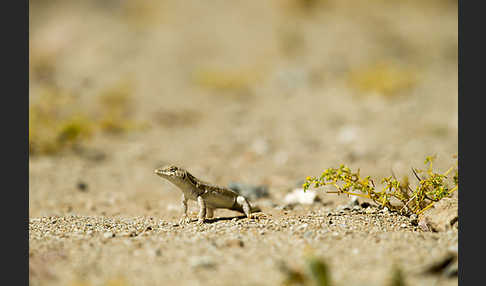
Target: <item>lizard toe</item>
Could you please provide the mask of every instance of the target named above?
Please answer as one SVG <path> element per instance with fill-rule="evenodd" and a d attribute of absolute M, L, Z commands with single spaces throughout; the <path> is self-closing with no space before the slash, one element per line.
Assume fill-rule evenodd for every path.
<path fill-rule="evenodd" d="M 189 217 L 185 216 L 181 218 L 179 222 L 179 224 L 187 224 L 191 222 L 191 219 Z"/>

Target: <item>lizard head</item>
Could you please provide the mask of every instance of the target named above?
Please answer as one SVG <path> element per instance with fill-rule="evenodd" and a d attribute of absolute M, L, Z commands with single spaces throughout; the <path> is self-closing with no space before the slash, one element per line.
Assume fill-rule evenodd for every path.
<path fill-rule="evenodd" d="M 179 167 L 173 165 L 169 165 L 164 167 L 160 168 L 154 170 L 154 173 L 166 179 L 172 180 L 177 179 L 184 179 L 186 176 L 186 171 L 183 169 Z"/>

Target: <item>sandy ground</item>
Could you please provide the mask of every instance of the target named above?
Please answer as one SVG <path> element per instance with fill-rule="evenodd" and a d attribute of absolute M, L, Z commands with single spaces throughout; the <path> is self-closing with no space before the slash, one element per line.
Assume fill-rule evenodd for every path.
<path fill-rule="evenodd" d="M 339 211 L 339 207 L 348 203 L 348 198 L 318 191 L 321 202 L 285 209 L 284 196 L 306 177 L 343 163 L 377 178 L 392 175 L 410 175 L 410 167 L 422 168 L 425 156 L 437 154 L 435 168 L 444 171 L 455 162 L 452 155 L 457 153 L 457 4 L 452 1 L 410 1 L 405 4 L 373 1 L 112 1 L 30 1 L 30 104 L 42 101 L 41 90 L 50 84 L 76 94 L 77 108 L 90 111 L 100 91 L 124 79 L 134 85 L 130 118 L 145 124 L 146 128 L 115 135 L 98 133 L 81 144 L 83 152 L 67 150 L 55 155 L 32 155 L 29 160 L 29 257 L 31 285 L 279 285 L 286 279 L 280 263 L 305 271 L 305 257 L 309 253 L 319 256 L 328 264 L 333 285 L 388 285 L 394 264 L 402 269 L 407 285 L 457 285 L 457 277 L 421 274 L 427 266 L 438 261 L 457 246 L 457 229 L 433 233 L 423 231 L 403 216 L 364 209 Z M 177 224 L 180 214 L 178 189 L 153 174 L 153 169 L 169 163 L 181 165 L 203 180 L 225 186 L 232 182 L 269 186 L 270 198 L 255 200 L 264 210 L 250 221 L 231 211 L 217 210 L 215 219 L 202 226 Z M 375 76 L 389 85 L 371 91 L 353 80 L 356 76 L 372 74 L 382 66 L 392 67 L 391 78 Z M 45 59 L 54 67 L 47 76 L 39 72 Z M 194 219 L 198 210 L 192 202 L 189 208 Z"/>

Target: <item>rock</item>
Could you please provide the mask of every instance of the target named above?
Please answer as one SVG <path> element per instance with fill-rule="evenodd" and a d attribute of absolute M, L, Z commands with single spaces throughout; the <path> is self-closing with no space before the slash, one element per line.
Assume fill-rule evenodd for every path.
<path fill-rule="evenodd" d="M 311 204 L 317 201 L 318 201 L 317 193 L 315 191 L 311 190 L 304 191 L 302 188 L 297 188 L 292 191 L 285 196 L 284 201 L 288 204 Z"/>
<path fill-rule="evenodd" d="M 87 192 L 88 190 L 88 186 L 85 182 L 81 181 L 80 180 L 77 184 L 77 189 L 82 192 Z"/>
<path fill-rule="evenodd" d="M 456 244 L 454 245 L 449 247 L 448 250 L 451 253 L 456 255 L 457 257 L 458 253 L 458 245 Z"/>
<path fill-rule="evenodd" d="M 450 229 L 457 229 L 458 213 L 458 202 L 457 198 L 442 198 L 439 202 L 435 203 L 433 207 L 425 212 L 421 215 L 420 220 L 423 224 L 427 224 L 429 228 L 433 231 L 440 231 L 438 232 L 446 231 Z"/>
<path fill-rule="evenodd" d="M 426 218 L 421 218 L 423 219 L 419 220 L 418 225 L 421 230 L 428 232 L 436 232 L 436 230 L 431 227 L 429 223 L 428 223 Z"/>
<path fill-rule="evenodd" d="M 302 231 L 306 229 L 308 226 L 308 224 L 306 223 L 303 224 L 298 226 L 297 229 L 298 231 Z"/>
<path fill-rule="evenodd" d="M 191 266 L 194 268 L 213 268 L 217 265 L 216 264 L 210 257 L 204 256 L 200 256 L 202 257 L 193 257 L 190 262 Z"/>
<path fill-rule="evenodd" d="M 225 242 L 225 245 L 228 247 L 244 247 L 244 242 L 242 240 L 238 239 L 230 239 Z"/>
<path fill-rule="evenodd" d="M 360 206 L 360 204 L 357 196 L 352 196 L 347 205 L 348 206 L 352 208 L 352 207 L 356 206 Z"/>
<path fill-rule="evenodd" d="M 253 185 L 235 182 L 230 182 L 232 183 L 229 183 L 228 187 L 236 192 L 241 195 L 251 200 L 255 200 L 260 198 L 269 197 L 268 187 L 265 185 Z"/>
<path fill-rule="evenodd" d="M 348 211 L 352 209 L 349 206 L 345 205 L 341 205 L 337 207 L 336 210 L 337 211 L 341 214 L 345 213 L 344 212 L 344 211 Z"/>
<path fill-rule="evenodd" d="M 443 272 L 446 276 L 446 277 L 450 278 L 457 277 L 458 275 L 458 263 L 457 258 L 453 263 L 449 264 L 449 265 Z"/>
<path fill-rule="evenodd" d="M 279 206 L 274 207 L 278 210 L 282 210 L 286 211 L 293 210 L 295 208 L 296 204 L 294 203 L 289 203 L 291 204 L 287 204 L 280 206 Z"/>
<path fill-rule="evenodd" d="M 414 226 L 417 226 L 418 224 L 418 216 L 416 214 L 412 214 L 409 219 L 410 219 L 410 223 Z"/>
<path fill-rule="evenodd" d="M 103 234 L 104 238 L 110 238 L 115 237 L 115 233 L 110 232 L 106 232 Z"/>
<path fill-rule="evenodd" d="M 366 214 L 373 214 L 377 212 L 377 211 L 376 209 L 371 207 L 367 207 L 365 211 Z"/>
<path fill-rule="evenodd" d="M 358 139 L 359 128 L 355 126 L 346 126 L 341 128 L 338 132 L 337 137 L 338 142 L 342 143 L 343 144 L 353 143 L 354 141 Z"/>
<path fill-rule="evenodd" d="M 371 204 L 367 202 L 363 202 L 359 205 L 363 208 L 367 208 L 371 206 Z"/>
<path fill-rule="evenodd" d="M 453 253 L 448 253 L 443 257 L 432 263 L 425 269 L 424 273 L 429 274 L 443 274 L 449 277 L 456 275 L 457 275 L 457 255 Z M 454 268 L 454 264 L 456 265 Z"/>

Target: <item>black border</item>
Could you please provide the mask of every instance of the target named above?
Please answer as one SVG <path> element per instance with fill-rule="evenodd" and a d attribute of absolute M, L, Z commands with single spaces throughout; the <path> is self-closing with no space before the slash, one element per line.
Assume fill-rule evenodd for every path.
<path fill-rule="evenodd" d="M 473 1 L 458 1 L 458 28 L 459 42 L 458 65 L 459 135 L 459 178 L 460 182 L 459 201 L 459 285 L 480 285 L 482 279 L 479 275 L 485 272 L 484 265 L 481 259 L 481 250 L 484 244 L 484 236 L 482 232 L 484 228 L 484 214 L 486 199 L 484 195 L 484 185 L 481 180 L 485 177 L 484 169 L 480 166 L 476 166 L 476 162 L 484 162 L 481 158 L 484 153 L 484 140 L 481 136 L 484 132 L 484 105 L 481 100 L 484 94 L 484 53 L 486 46 L 483 40 L 484 36 L 482 23 L 484 18 L 483 11 L 479 6 L 475 7 L 470 4 L 481 3 Z M 472 161 L 473 155 L 476 160 Z"/>
<path fill-rule="evenodd" d="M 2 284 L 9 285 L 28 285 L 29 273 L 28 263 L 29 251 L 29 238 L 28 225 L 29 221 L 28 202 L 29 185 L 28 158 L 28 118 L 29 84 L 28 67 L 29 51 L 28 47 L 29 41 L 29 1 L 6 1 L 1 10 L 3 14 L 1 18 L 2 38 L 1 44 L 3 60 L 2 96 L 4 109 L 0 113 L 2 125 L 2 151 L 8 162 L 2 162 L 3 169 L 2 174 L 2 195 L 2 238 L 4 251 L 2 257 L 6 263 L 2 272 Z"/>

